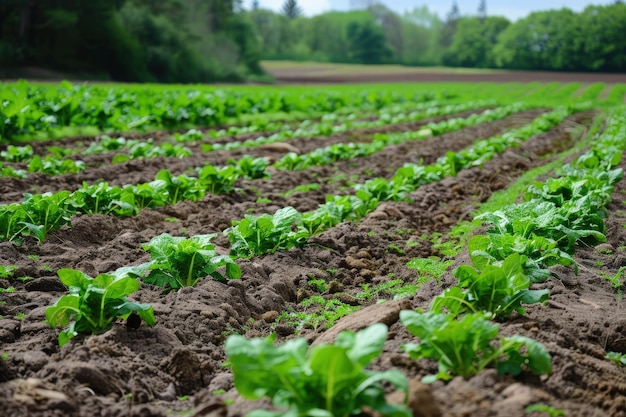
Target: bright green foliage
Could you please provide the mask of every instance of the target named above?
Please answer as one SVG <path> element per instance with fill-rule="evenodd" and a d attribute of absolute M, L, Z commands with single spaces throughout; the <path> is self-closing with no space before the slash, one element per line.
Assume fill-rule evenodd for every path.
<path fill-rule="evenodd" d="M 199 185 L 195 178 L 182 174 L 178 176 L 173 176 L 169 170 L 164 169 L 158 172 L 155 179 L 162 181 L 168 194 L 168 203 L 173 204 L 185 200 L 198 201 L 204 197 L 205 193 L 203 189 Z"/>
<path fill-rule="evenodd" d="M 625 353 L 615 352 L 608 352 L 605 357 L 608 359 L 612 360 L 617 366 L 622 367 L 626 366 L 626 355 Z"/>
<path fill-rule="evenodd" d="M 327 299 L 318 295 L 300 300 L 299 306 L 306 308 L 306 312 L 290 311 L 285 311 L 277 318 L 277 322 L 284 322 L 295 327 L 297 332 L 306 327 L 317 329 L 323 324 L 324 328 L 328 329 L 332 327 L 337 320 L 348 315 L 357 310 L 359 307 L 346 304 L 337 298 L 331 298 Z"/>
<path fill-rule="evenodd" d="M 72 194 L 72 198 L 77 211 L 89 215 L 97 213 L 106 214 L 114 214 L 118 216 L 130 216 L 135 215 L 138 211 L 135 205 L 134 196 L 130 189 L 114 186 L 110 186 L 105 182 L 101 182 L 91 186 L 84 182 L 82 186 Z"/>
<path fill-rule="evenodd" d="M 219 255 L 214 250 L 215 246 L 210 242 L 217 234 L 197 235 L 190 238 L 174 237 L 165 233 L 151 239 L 148 243 L 142 244 L 142 248 L 150 252 L 151 260 L 148 264 L 150 274 L 142 280 L 148 283 L 174 290 L 184 287 L 196 286 L 197 282 L 205 277 L 210 276 L 219 281 L 226 282 L 227 278 L 236 279 L 241 278 L 241 271 L 238 265 L 229 256 Z M 225 266 L 226 277 L 218 271 L 221 266 Z"/>
<path fill-rule="evenodd" d="M 27 174 L 25 170 L 20 169 L 16 169 L 10 166 L 5 166 L 0 161 L 0 177 L 2 177 L 26 178 Z"/>
<path fill-rule="evenodd" d="M 292 207 L 286 207 L 277 211 L 274 215 L 264 214 L 260 216 L 246 215 L 241 221 L 232 221 L 232 226 L 224 231 L 231 244 L 231 255 L 238 257 L 250 257 L 289 249 L 293 247 L 302 247 L 309 237 L 308 233 L 298 228 L 302 220 L 301 214 Z"/>
<path fill-rule="evenodd" d="M 18 269 L 18 267 L 14 265 L 0 265 L 0 278 L 9 278 L 13 276 L 14 271 Z"/>
<path fill-rule="evenodd" d="M 270 174 L 266 171 L 269 165 L 269 161 L 265 158 L 255 158 L 249 155 L 245 155 L 235 161 L 231 157 L 227 161 L 228 164 L 234 166 L 237 173 L 240 176 L 247 179 L 254 179 L 269 178 Z"/>
<path fill-rule="evenodd" d="M 131 313 L 135 313 L 151 326 L 155 325 L 155 320 L 152 306 L 145 304 L 140 304 L 129 301 L 127 297 L 139 289 L 139 283 L 135 278 L 128 276 L 127 271 L 119 270 L 110 274 L 101 274 L 93 279 L 80 271 L 70 269 L 61 269 L 57 271 L 61 281 L 69 288 L 69 294 L 61 297 L 55 304 L 46 309 L 46 321 L 54 328 L 63 326 L 69 326 L 60 333 L 58 338 L 60 347 L 64 345 L 79 332 L 95 334 L 109 329 L 114 321 L 118 319 L 127 319 Z"/>
<path fill-rule="evenodd" d="M 28 172 L 42 172 L 51 175 L 55 175 L 82 172 L 86 167 L 84 162 L 70 159 L 63 159 L 61 160 L 51 156 L 47 156 L 42 158 L 36 154 L 27 165 Z"/>
<path fill-rule="evenodd" d="M 432 308 L 433 312 L 441 312 L 445 308 L 452 317 L 467 312 L 489 312 L 493 316 L 503 318 L 508 317 L 515 311 L 521 314 L 526 314 L 522 304 L 546 303 L 550 290 L 529 290 L 531 280 L 523 273 L 524 257 L 514 252 L 506 258 L 500 265 L 490 264 L 483 258 L 472 258 L 479 271 L 468 265 L 462 265 L 453 272 L 454 276 L 459 280 L 458 286 L 450 288 L 434 299 Z"/>
<path fill-rule="evenodd" d="M 590 202 L 588 198 L 572 201 L 565 207 L 558 208 L 554 203 L 539 200 L 505 207 L 504 209 L 490 213 L 486 213 L 478 217 L 486 223 L 493 225 L 493 229 L 488 229 L 488 233 L 506 233 L 515 234 L 531 239 L 533 235 L 542 236 L 556 241 L 561 249 L 568 253 L 572 253 L 576 242 L 581 240 L 588 244 L 593 245 L 607 241 L 604 234 L 605 228 L 603 220 L 596 214 L 590 213 Z"/>
<path fill-rule="evenodd" d="M 48 193 L 34 195 L 25 193 L 25 199 L 10 222 L 15 225 L 15 218 L 19 219 L 17 224 L 23 227 L 15 232 L 12 237 L 6 240 L 11 240 L 18 235 L 28 231 L 40 241 L 43 241 L 48 232 L 59 229 L 63 226 L 72 224 L 70 218 L 74 214 L 74 210 L 71 206 L 72 203 L 70 191 L 62 191 L 54 194 Z"/>
<path fill-rule="evenodd" d="M 266 397 L 272 398 L 274 406 L 288 410 L 279 412 L 255 410 L 248 417 L 290 416 L 295 417 L 313 416 L 326 417 L 342 417 L 363 415 L 363 407 L 370 408 L 383 416 L 408 417 L 412 415 L 405 406 L 388 404 L 385 399 L 384 390 L 380 382 L 387 381 L 397 389 L 408 392 L 408 384 L 404 376 L 397 370 L 378 372 L 364 369 L 381 354 L 387 334 L 387 327 L 382 324 L 376 324 L 356 333 L 348 331 L 341 332 L 332 345 L 320 344 L 309 349 L 305 338 L 292 339 L 279 346 L 273 344 L 275 337 L 247 339 L 239 335 L 232 335 L 226 340 L 225 350 L 233 369 L 236 388 L 243 397 L 254 400 Z"/>
<path fill-rule="evenodd" d="M 543 282 L 551 275 L 547 267 L 559 264 L 565 266 L 574 265 L 577 274 L 578 268 L 571 255 L 560 249 L 557 242 L 550 238 L 534 235 L 527 237 L 518 234 L 502 233 L 490 233 L 490 234 L 473 236 L 468 243 L 469 252 L 476 265 L 496 264 L 514 253 L 523 254 L 523 272 L 533 282 Z"/>
<path fill-rule="evenodd" d="M 205 192 L 208 192 L 212 194 L 225 194 L 232 191 L 235 181 L 239 178 L 239 174 L 234 166 L 228 166 L 220 168 L 207 164 L 203 168 L 198 170 L 199 176 L 197 182 L 198 187 Z"/>
<path fill-rule="evenodd" d="M 456 375 L 469 378 L 487 367 L 495 366 L 500 374 L 518 375 L 525 368 L 538 375 L 547 374 L 551 371 L 551 357 L 545 348 L 534 340 L 521 336 L 498 338 L 499 329 L 497 325 L 489 322 L 488 317 L 481 313 L 467 314 L 458 319 L 454 319 L 449 315 L 435 312 L 421 313 L 405 310 L 400 313 L 400 320 L 412 334 L 420 339 L 420 343 L 404 345 L 404 350 L 415 360 L 426 358 L 438 360 L 439 370 L 437 374 L 425 377 L 423 382 L 432 382 L 437 379 L 447 380 Z"/>
<path fill-rule="evenodd" d="M 414 269 L 418 274 L 418 279 L 423 279 L 423 277 L 431 277 L 440 282 L 440 279 L 446 271 L 454 262 L 453 260 L 443 261 L 436 257 L 429 258 L 414 258 L 405 265 L 409 268 Z"/>
<path fill-rule="evenodd" d="M 566 415 L 565 411 L 561 409 L 557 409 L 551 406 L 545 404 L 539 403 L 528 405 L 525 409 L 525 413 L 534 412 L 532 411 L 543 413 L 547 413 L 549 417 L 558 417 Z"/>
<path fill-rule="evenodd" d="M 0 157 L 4 158 L 8 162 L 22 162 L 32 158 L 34 154 L 33 149 L 30 145 L 20 147 L 9 145 L 5 151 L 0 151 Z"/>

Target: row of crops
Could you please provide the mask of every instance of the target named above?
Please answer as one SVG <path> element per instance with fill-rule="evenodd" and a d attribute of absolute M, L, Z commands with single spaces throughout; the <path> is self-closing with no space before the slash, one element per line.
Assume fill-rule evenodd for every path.
<path fill-rule="evenodd" d="M 8 143 L 2 148 L 1 187 L 23 187 L 23 199 L 0 204 L 0 239 L 26 256 L 62 236 L 71 238 L 73 223 L 97 214 L 116 219 L 134 219 L 149 210 L 164 210 L 180 204 L 200 204 L 212 195 L 255 200 L 252 212 L 230 220 L 229 228 L 199 227 L 207 233 L 182 236 L 159 232 L 138 246 L 150 259 L 140 264 L 133 259 L 120 268 L 91 276 L 73 265 L 54 269 L 59 281 L 69 290 L 45 309 L 45 321 L 58 332 L 58 346 L 84 343 L 79 335 L 104 333 L 120 320 L 157 326 L 161 318 L 150 302 L 135 302 L 135 295 L 145 289 L 160 289 L 162 296 L 195 287 L 209 278 L 227 286 L 231 280 L 247 281 L 245 264 L 275 253 L 299 251 L 316 244 L 316 237 L 347 223 L 358 224 L 387 203 L 412 203 L 416 190 L 486 164 L 583 114 L 595 114 L 594 132 L 587 134 L 584 152 L 523 192 L 523 203 L 509 203 L 480 215 L 472 227 L 484 229 L 465 243 L 472 264 L 457 265 L 451 272 L 458 284 L 444 289 L 425 309 L 401 311 L 400 322 L 420 343 L 403 344 L 402 349 L 413 360 L 436 360 L 438 371 L 423 378 L 424 382 L 472 377 L 487 368 L 496 368 L 498 373 L 516 376 L 526 372 L 547 376 L 553 367 L 549 350 L 535 339 L 520 334 L 500 336 L 501 324 L 527 313 L 528 306 L 547 303 L 551 291 L 532 287 L 549 279 L 554 265 L 578 269 L 575 252 L 579 245 L 593 246 L 606 241 L 605 219 L 613 188 L 622 178 L 621 159 L 626 143 L 626 121 L 620 85 L 600 98 L 600 83 L 585 90 L 578 85 L 457 85 L 435 85 L 414 90 L 401 86 L 345 87 L 329 92 L 303 88 L 271 91 L 265 87 L 234 90 L 194 87 L 169 90 L 165 87 L 49 86 L 22 83 L 2 85 L 2 139 Z M 238 392 L 249 400 L 269 397 L 281 412 L 255 411 L 249 415 L 359 415 L 365 407 L 384 415 L 413 415 L 407 405 L 387 402 L 385 386 L 408 393 L 408 380 L 398 369 L 373 371 L 367 368 L 383 354 L 388 328 L 380 322 L 357 332 L 341 332 L 334 343 L 310 347 L 305 338 L 295 337 L 277 345 L 275 335 L 258 339 L 232 334 L 222 346 Z M 286 172 L 296 173 L 360 162 L 383 152 L 437 142 L 441 138 L 499 122 L 515 126 L 485 137 L 474 137 L 457 150 L 444 150 L 429 163 L 417 160 L 388 168 L 389 175 L 356 178 L 336 193 L 323 196 L 315 210 L 302 211 L 290 206 L 263 205 L 253 190 Z M 161 167 L 152 181 L 136 183 L 80 180 L 80 175 L 106 167 L 148 162 L 156 157 L 163 164 L 178 160 L 176 168 Z M 328 325 L 359 308 L 333 298 L 302 298 L 304 308 L 319 304 L 316 321 Z M 40 193 L 27 181 L 42 173 L 51 179 L 76 175 L 76 186 Z M 382 282 L 367 300 L 383 302 L 395 296 L 412 297 L 420 288 L 409 282 L 394 282 L 392 291 L 384 291 Z M 89 131 L 108 134 L 73 141 L 71 147 L 26 140 L 34 135 L 51 137 Z M 449 252 L 446 259 L 412 259 L 408 268 L 439 270 L 440 276 L 455 260 Z M 7 263 L 0 271 L 12 285 L 1 294 L 24 291 L 13 278 L 21 267 Z M 299 148 L 281 150 L 281 156 L 263 157 L 267 144 L 290 144 L 299 139 Z M 312 195 L 322 185 L 314 182 L 286 190 L 282 194 Z M 328 145 L 307 149 L 304 144 L 312 137 L 329 139 Z M 274 325 L 303 316 L 285 311 L 280 313 Z M 314 284 L 324 293 L 330 283 L 319 279 Z M 154 140 L 147 137 L 156 129 L 168 129 Z M 369 131 L 354 142 L 348 134 Z"/>

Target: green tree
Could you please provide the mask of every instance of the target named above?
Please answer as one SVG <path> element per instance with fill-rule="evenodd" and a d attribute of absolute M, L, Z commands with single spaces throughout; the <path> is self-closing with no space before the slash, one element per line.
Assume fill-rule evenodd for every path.
<path fill-rule="evenodd" d="M 385 38 L 384 33 L 380 27 L 370 20 L 361 23 L 353 22 L 349 25 L 347 34 L 350 45 L 350 55 L 354 62 L 368 64 L 378 64 L 386 62 L 391 56 L 391 51 Z"/>
<path fill-rule="evenodd" d="M 575 13 L 568 9 L 555 10 L 531 13 L 528 17 L 519 20 L 503 31 L 494 50 L 494 58 L 497 65 L 506 68 L 546 70 L 579 70 L 584 68 L 583 62 L 586 58 L 584 52 L 584 45 L 586 34 L 581 30 L 578 19 Z"/>
<path fill-rule="evenodd" d="M 626 72 L 626 4 L 617 1 L 615 4 L 606 6 L 590 6 L 578 15 L 579 23 L 581 30 L 584 34 L 583 59 L 583 69 L 594 71 Z"/>
<path fill-rule="evenodd" d="M 464 17 L 459 20 L 457 28 L 452 44 L 445 52 L 443 58 L 444 65 L 466 67 L 478 67 L 483 68 L 494 67 L 495 63 L 492 50 L 497 43 L 498 37 L 511 23 L 505 18 L 501 17 L 488 17 L 483 20 L 475 17 Z"/>
<path fill-rule="evenodd" d="M 404 44 L 403 43 L 402 63 L 410 65 L 439 65 L 441 61 L 442 49 L 440 45 L 440 37 L 442 30 L 442 23 L 437 14 L 428 10 L 427 6 L 422 6 L 406 12 L 402 17 L 402 25 Z"/>
<path fill-rule="evenodd" d="M 302 15 L 302 10 L 300 6 L 298 5 L 296 0 L 285 0 L 285 1 L 282 7 L 282 13 L 291 19 L 294 19 Z"/>

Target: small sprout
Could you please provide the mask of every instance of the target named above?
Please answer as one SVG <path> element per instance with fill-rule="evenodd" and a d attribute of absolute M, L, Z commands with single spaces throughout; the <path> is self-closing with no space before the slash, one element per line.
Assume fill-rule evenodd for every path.
<path fill-rule="evenodd" d="M 625 353 L 615 352 L 608 352 L 604 358 L 609 359 L 613 361 L 617 366 L 622 367 L 626 366 L 626 355 Z"/>
<path fill-rule="evenodd" d="M 529 413 L 534 411 L 539 412 L 547 413 L 551 417 L 565 416 L 566 414 L 564 410 L 555 408 L 542 403 L 535 403 L 537 404 L 532 404 L 526 407 L 525 412 Z"/>

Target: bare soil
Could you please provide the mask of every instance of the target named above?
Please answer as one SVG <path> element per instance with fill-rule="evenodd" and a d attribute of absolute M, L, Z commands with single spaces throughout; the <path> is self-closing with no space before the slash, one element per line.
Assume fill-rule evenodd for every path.
<path fill-rule="evenodd" d="M 139 245 L 164 232 L 179 236 L 220 232 L 248 212 L 271 212 L 286 205 L 309 211 L 323 201 L 326 193 L 346 193 L 347 178 L 387 177 L 406 162 L 431 162 L 449 150 L 459 150 L 474 141 L 524 124 L 541 112 L 530 110 L 493 123 L 476 126 L 435 138 L 391 147 L 376 155 L 299 172 L 274 172 L 271 179 L 238 182 L 242 191 L 225 196 L 209 196 L 197 203 L 185 202 L 155 210 L 144 210 L 137 217 L 123 219 L 100 215 L 75 217 L 72 228 L 52 233 L 43 244 L 27 238 L 22 247 L 0 242 L 0 265 L 18 265 L 16 277 L 31 276 L 29 281 L 0 280 L 0 287 L 15 286 L 16 292 L 0 294 L 0 352 L 8 356 L 0 361 L 0 401 L 5 416 L 164 416 L 168 415 L 239 416 L 268 402 L 247 402 L 236 394 L 223 350 L 224 339 L 234 332 L 252 337 L 277 332 L 280 342 L 300 334 L 315 344 L 331 340 L 339 329 L 358 329 L 380 321 L 391 327 L 383 355 L 374 363 L 377 368 L 397 367 L 410 378 L 414 416 L 541 416 L 523 411 L 529 404 L 544 403 L 566 411 L 568 416 L 626 416 L 626 370 L 603 358 L 607 351 L 626 352 L 626 321 L 622 299 L 603 275 L 614 275 L 625 264 L 626 179 L 617 184 L 607 220 L 608 242 L 597 248 L 578 248 L 575 257 L 581 268 L 577 277 L 571 268 L 555 268 L 551 279 L 537 287 L 551 288 L 550 302 L 543 306 L 530 306 L 526 316 L 515 316 L 500 325 L 502 335 L 520 334 L 540 340 L 553 356 L 553 373 L 540 377 L 525 373 L 515 378 L 488 370 L 474 377 L 424 385 L 419 380 L 436 369 L 435 362 L 410 360 L 399 346 L 416 340 L 397 322 L 400 309 L 427 308 L 431 299 L 456 281 L 448 271 L 439 282 L 427 281 L 414 296 L 380 304 L 354 297 L 365 283 L 376 284 L 392 278 L 414 283 L 417 274 L 405 265 L 413 257 L 443 256 L 432 247 L 430 235 L 446 232 L 496 191 L 505 188 L 529 169 L 542 165 L 579 139 L 575 126 L 589 126 L 593 113 L 575 114 L 558 127 L 496 157 L 481 168 L 465 169 L 457 177 L 421 187 L 410 196 L 412 203 L 385 203 L 359 223 L 345 223 L 312 238 L 307 247 L 240 261 L 243 277 L 224 284 L 206 278 L 195 287 L 165 294 L 160 289 L 144 283 L 133 299 L 153 304 L 158 324 L 152 328 L 142 325 L 137 330 L 120 322 L 101 335 L 76 337 L 60 350 L 56 331 L 45 324 L 45 309 L 66 291 L 54 272 L 60 268 L 76 268 L 92 276 L 149 260 Z M 182 173 L 200 160 L 161 159 L 129 162 L 129 168 L 105 165 L 77 175 L 23 182 L 0 182 L 7 201 L 35 186 L 43 190 L 71 189 L 84 180 L 103 178 L 115 184 L 150 180 L 156 170 L 165 167 Z M 307 282 L 311 276 L 329 281 L 333 294 L 363 308 L 339 321 L 331 328 L 307 326 L 298 333 L 293 325 L 273 323 L 277 315 L 286 308 L 301 309 L 297 301 L 316 292 Z M 279 194 L 299 184 L 320 183 L 320 191 L 294 194 L 287 199 Z M 368 132 L 355 131 L 340 140 L 367 140 Z M 227 240 L 222 236 L 214 241 L 225 254 Z M 216 154 L 206 159 L 216 162 L 234 154 Z M 455 264 L 468 263 L 466 252 L 455 258 Z M 260 148 L 246 153 L 276 156 Z M 339 138 L 318 138 L 315 147 Z M 271 199 L 271 203 L 256 203 L 258 195 Z"/>
<path fill-rule="evenodd" d="M 406 67 L 406 71 L 402 72 L 397 70 L 386 72 L 384 66 L 377 66 L 378 70 L 365 72 L 361 71 L 327 72 L 299 67 L 295 68 L 271 68 L 270 73 L 278 83 L 289 84 L 310 84 L 321 83 L 325 84 L 342 83 L 370 83 L 393 82 L 429 83 L 436 82 L 496 82 L 500 83 L 515 82 L 556 82 L 569 83 L 573 82 L 592 83 L 602 82 L 609 83 L 626 83 L 626 74 L 620 73 L 587 73 L 575 72 L 523 71 L 519 70 L 509 71 L 498 71 L 482 73 L 458 73 L 434 70 L 430 71 L 423 68 L 414 71 L 411 67 Z"/>

